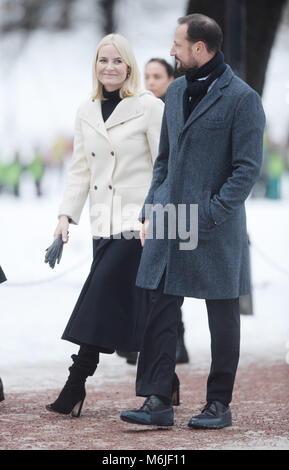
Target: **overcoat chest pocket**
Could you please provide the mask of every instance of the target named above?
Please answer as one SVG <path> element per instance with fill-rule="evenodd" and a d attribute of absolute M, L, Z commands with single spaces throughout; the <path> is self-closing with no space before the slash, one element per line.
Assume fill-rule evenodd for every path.
<path fill-rule="evenodd" d="M 218 120 L 207 119 L 203 119 L 200 121 L 200 125 L 205 128 L 208 129 L 222 129 L 229 128 L 230 126 L 230 122 L 227 120 L 222 120 L 218 119 Z"/>

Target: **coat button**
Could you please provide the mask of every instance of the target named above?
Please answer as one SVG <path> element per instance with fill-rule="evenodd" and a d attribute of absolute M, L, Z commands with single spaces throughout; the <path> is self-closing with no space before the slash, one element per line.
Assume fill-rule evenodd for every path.
<path fill-rule="evenodd" d="M 112 189 L 112 186 L 111 185 L 107 186 L 110 188 L 108 189 Z"/>
<path fill-rule="evenodd" d="M 113 150 L 112 152 L 111 150 L 111 155 L 114 156 L 115 155 Z"/>
<path fill-rule="evenodd" d="M 95 154 L 94 151 L 93 153 L 92 151 L 91 154 L 94 158 Z"/>
<path fill-rule="evenodd" d="M 97 190 L 97 186 L 94 186 L 94 189 Z"/>

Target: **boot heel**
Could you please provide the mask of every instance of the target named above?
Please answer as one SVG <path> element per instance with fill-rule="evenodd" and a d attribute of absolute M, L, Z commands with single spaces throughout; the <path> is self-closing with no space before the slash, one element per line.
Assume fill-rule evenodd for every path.
<path fill-rule="evenodd" d="M 74 417 L 79 418 L 80 416 L 84 401 L 84 399 L 80 401 L 74 406 L 74 408 L 72 409 L 71 416 Z"/>

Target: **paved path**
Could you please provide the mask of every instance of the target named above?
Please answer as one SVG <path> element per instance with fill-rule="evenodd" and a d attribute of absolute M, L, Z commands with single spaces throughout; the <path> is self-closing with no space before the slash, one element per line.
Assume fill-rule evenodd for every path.
<path fill-rule="evenodd" d="M 6 400 L 0 404 L 0 450 L 25 449 L 75 449 L 130 450 L 220 449 L 289 449 L 289 366 L 284 362 L 275 362 L 270 364 L 241 366 L 238 371 L 232 408 L 233 426 L 219 431 L 195 431 L 188 428 L 187 423 L 192 415 L 198 413 L 203 404 L 207 373 L 193 370 L 189 365 L 177 366 L 181 382 L 181 406 L 175 408 L 175 427 L 168 429 L 159 429 L 155 427 L 144 427 L 125 423 L 119 420 L 120 412 L 128 408 L 139 407 L 144 399 L 134 397 L 134 372 L 126 373 L 117 383 L 110 380 L 101 384 L 97 380 L 91 379 L 87 387 L 87 396 L 81 417 L 77 419 L 46 412 L 44 405 L 56 399 L 58 390 L 27 391 L 23 393 L 6 393 Z"/>

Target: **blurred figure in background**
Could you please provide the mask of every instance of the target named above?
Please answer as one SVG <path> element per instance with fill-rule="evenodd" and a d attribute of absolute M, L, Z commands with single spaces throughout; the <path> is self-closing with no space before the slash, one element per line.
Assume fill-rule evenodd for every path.
<path fill-rule="evenodd" d="M 1 378 L 0 379 L 0 401 L 3 401 L 5 399 L 4 396 L 3 386 Z M 1 283 L 7 280 L 5 275 L 0 265 L 0 283 Z"/>
<path fill-rule="evenodd" d="M 55 138 L 55 139 L 53 143 L 51 156 L 49 160 L 50 165 L 51 165 L 57 169 L 58 176 L 60 181 L 62 180 L 64 170 L 65 162 L 66 157 L 68 153 L 71 154 L 70 150 L 72 150 L 70 147 L 70 141 L 68 142 L 66 138 L 60 135 Z"/>
<path fill-rule="evenodd" d="M 267 150 L 266 171 L 266 190 L 265 197 L 271 199 L 281 199 L 281 180 L 283 172 L 284 172 L 285 166 L 282 154 L 278 145 L 274 144 L 269 145 Z"/>
<path fill-rule="evenodd" d="M 159 58 L 151 58 L 147 63 L 145 69 L 145 87 L 150 91 L 158 98 L 162 99 L 164 101 L 168 86 L 174 81 L 174 70 L 172 66 L 168 62 L 163 59 Z"/>
<path fill-rule="evenodd" d="M 5 174 L 5 184 L 12 189 L 15 196 L 18 197 L 20 196 L 19 187 L 20 189 L 20 180 L 22 172 L 22 166 L 20 162 L 20 158 L 19 153 L 20 152 L 16 151 L 14 159 L 12 163 L 6 166 L 4 176 Z"/>
<path fill-rule="evenodd" d="M 145 88 L 152 92 L 156 97 L 162 99 L 164 102 L 168 86 L 174 81 L 174 68 L 167 61 L 161 58 L 152 58 L 147 63 L 145 67 L 145 72 L 144 76 L 145 80 Z M 182 312 L 180 309 L 179 316 L 180 320 L 178 326 L 178 335 L 176 353 L 176 362 L 177 364 L 190 362 L 184 339 L 184 325 L 182 319 Z M 137 352 L 131 352 L 117 351 L 118 355 L 126 358 L 128 364 L 136 365 L 138 354 Z"/>
<path fill-rule="evenodd" d="M 1 194 L 3 187 L 4 189 L 5 183 L 5 165 L 0 159 L 0 192 Z"/>
<path fill-rule="evenodd" d="M 42 196 L 42 194 L 41 183 L 43 178 L 44 172 L 44 163 L 42 157 L 38 148 L 36 148 L 35 151 L 33 160 L 28 167 L 29 172 L 32 174 L 36 188 L 36 193 L 38 197 Z"/>

